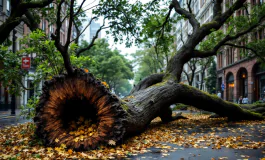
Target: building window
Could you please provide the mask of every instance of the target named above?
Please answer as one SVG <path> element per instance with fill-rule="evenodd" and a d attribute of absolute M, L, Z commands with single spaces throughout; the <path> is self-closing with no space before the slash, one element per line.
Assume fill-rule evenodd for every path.
<path fill-rule="evenodd" d="M 10 15 L 10 0 L 7 0 L 7 15 Z"/>
<path fill-rule="evenodd" d="M 51 33 L 55 32 L 53 30 L 53 26 L 51 24 L 49 27 L 50 34 Z"/>
<path fill-rule="evenodd" d="M 223 56 L 221 52 L 219 55 L 218 53 L 218 68 L 221 69 L 222 67 L 223 60 L 222 56 Z"/>
<path fill-rule="evenodd" d="M 247 84 L 248 80 L 248 74 L 246 70 L 247 69 L 241 69 L 239 72 L 239 82 L 238 80 L 239 84 L 239 95 L 243 97 L 247 97 L 248 95 L 248 82 Z"/>
<path fill-rule="evenodd" d="M 45 33 L 46 31 L 46 20 L 44 18 L 42 21 L 42 29 Z"/>
<path fill-rule="evenodd" d="M 227 63 L 228 65 L 233 63 L 233 55 L 231 51 L 233 50 L 230 48 L 228 48 L 227 51 Z"/>
<path fill-rule="evenodd" d="M 201 0 L 201 8 L 203 6 L 206 0 Z"/>
<path fill-rule="evenodd" d="M 232 50 L 232 48 L 228 48 L 230 49 L 227 49 L 228 60 L 227 61 L 228 63 L 227 64 L 229 65 L 233 63 L 234 61 L 234 54 Z"/>
<path fill-rule="evenodd" d="M 198 10 L 199 12 L 198 6 L 199 8 L 198 3 L 198 1 L 196 1 L 194 5 L 194 14 L 197 14 Z"/>
<path fill-rule="evenodd" d="M 219 53 L 217 56 L 217 63 L 218 61 L 217 66 L 219 70 L 221 67 L 220 65 L 221 61 L 221 57 Z"/>
<path fill-rule="evenodd" d="M 221 53 L 220 56 L 221 61 L 220 64 L 220 68 L 224 67 L 223 66 L 223 53 Z"/>

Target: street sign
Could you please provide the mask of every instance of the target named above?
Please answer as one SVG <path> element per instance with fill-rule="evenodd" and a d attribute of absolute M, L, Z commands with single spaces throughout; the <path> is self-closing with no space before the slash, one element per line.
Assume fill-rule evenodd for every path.
<path fill-rule="evenodd" d="M 30 57 L 22 57 L 22 63 L 21 68 L 24 69 L 30 69 L 31 64 L 31 60 Z"/>
<path fill-rule="evenodd" d="M 224 92 L 225 86 L 222 82 L 221 87 Z"/>

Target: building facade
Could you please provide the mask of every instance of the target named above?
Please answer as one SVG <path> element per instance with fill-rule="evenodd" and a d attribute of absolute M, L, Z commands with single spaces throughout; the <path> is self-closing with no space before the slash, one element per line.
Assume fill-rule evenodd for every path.
<path fill-rule="evenodd" d="M 33 77 L 28 76 L 21 78 L 21 82 L 25 88 L 33 88 L 29 90 L 23 90 L 20 94 L 20 96 L 17 96 L 15 101 L 16 103 L 16 108 L 18 108 L 22 105 L 25 105 L 32 96 L 36 96 L 39 91 L 40 93 L 42 86 L 42 82 L 34 88 L 33 81 L 34 81 Z M 14 52 L 15 51 L 20 50 L 21 45 L 20 44 L 19 39 L 26 35 L 27 35 L 31 32 L 28 26 L 22 22 L 20 25 L 15 28 L 15 32 L 11 32 L 9 39 L 10 41 L 14 41 L 10 47 L 10 51 L 14 46 L 15 48 Z M 9 88 L 6 88 L 2 86 L 0 81 L 0 110 L 6 110 L 10 109 L 12 100 L 11 96 L 8 92 Z M 0 26 L 7 19 L 10 13 L 10 1 L 8 0 L 0 0 Z M 48 19 L 42 18 L 41 17 L 39 25 L 39 28 L 43 30 L 50 39 L 51 33 L 55 33 L 56 25 L 54 24 L 49 23 Z M 64 19 L 66 20 L 62 23 L 62 26 L 60 32 L 60 41 L 63 45 L 65 44 L 67 39 L 68 25 L 69 22 L 68 19 Z M 67 10 L 67 5 L 62 5 L 61 15 L 65 17 L 67 13 L 66 8 Z M 30 75 L 35 74 L 35 66 L 32 65 L 30 69 L 27 70 L 29 74 Z M 26 57 L 30 57 L 32 62 L 37 55 L 34 53 L 29 55 L 23 55 Z M 72 32 L 71 41 L 75 36 L 76 38 L 76 33 Z M 46 7 L 49 7 L 54 8 L 53 3 Z M 73 32 L 75 29 L 73 25 L 72 30 Z M 0 65 L 0 69 L 2 69 L 1 66 L 1 62 Z"/>
<path fill-rule="evenodd" d="M 8 38 L 12 45 L 8 48 L 11 49 L 9 50 L 16 51 L 20 49 L 20 44 L 18 39 L 23 37 L 23 24 L 20 24 L 11 32 Z M 6 110 L 10 108 L 11 106 L 12 96 L 11 96 L 8 91 L 10 89 L 6 87 L 3 87 L 2 83 L 0 81 L 0 110 Z M 0 25 L 4 22 L 6 21 L 11 12 L 10 0 L 0 0 Z M 20 96 L 16 96 L 16 106 L 20 106 L 22 98 Z M 3 66 L 1 66 L 1 61 L 0 63 L 0 69 L 3 69 Z"/>
<path fill-rule="evenodd" d="M 195 14 L 198 21 L 202 24 L 206 23 L 212 20 L 213 16 L 213 5 L 212 1 L 208 0 L 192 0 L 191 2 L 191 6 L 193 14 Z M 188 21 L 189 20 L 180 20 L 176 25 L 176 49 L 179 50 L 187 39 L 190 34 L 192 34 L 192 27 Z M 192 86 L 198 88 L 203 89 L 201 90 L 207 91 L 206 83 L 204 79 L 208 78 L 208 67 L 205 71 L 201 69 L 203 68 L 200 64 L 198 58 L 198 63 L 196 63 L 194 74 L 194 76 Z M 188 63 L 186 63 L 183 68 L 182 78 L 181 81 L 186 84 L 189 84 L 188 80 L 188 76 L 190 79 L 192 76 L 192 68 L 190 68 Z M 187 1 L 183 0 L 179 0 L 179 2 L 182 8 L 188 8 L 187 3 Z M 214 61 L 216 61 L 216 57 L 215 56 Z M 184 74 L 185 71 L 188 75 Z"/>
<path fill-rule="evenodd" d="M 248 55 L 252 54 L 248 50 L 244 50 L 236 48 L 225 46 L 221 51 L 221 53 L 217 55 L 217 87 L 219 91 L 221 91 L 223 98 L 228 101 L 234 102 L 238 102 L 240 96 L 248 98 L 249 104 L 259 100 L 261 98 L 262 100 L 265 96 L 265 70 L 257 60 L 254 56 L 250 59 Z M 247 41 L 259 40 L 264 38 L 264 34 L 265 32 L 264 28 L 262 28 L 257 30 L 254 34 L 249 35 Z M 247 3 L 252 4 L 248 8 L 249 11 L 254 5 L 258 5 L 264 2 L 264 0 L 248 0 Z M 247 15 L 245 10 L 239 10 L 233 16 L 243 15 Z M 244 45 L 247 43 L 243 41 L 237 45 Z M 225 11 L 226 7 L 227 6 L 223 6 Z"/>
<path fill-rule="evenodd" d="M 94 37 L 99 29 L 100 29 L 101 26 L 100 23 L 97 23 L 93 20 L 90 25 L 89 28 L 90 26 L 90 32 L 89 37 L 90 43 Z M 101 32 L 99 32 L 98 37 L 99 38 L 101 38 Z"/>
<path fill-rule="evenodd" d="M 240 96 L 247 97 L 250 103 L 257 101 L 265 97 L 265 70 L 257 60 L 255 57 L 250 58 L 245 54 L 251 54 L 246 50 L 240 49 L 226 46 L 220 50 L 221 52 L 217 55 L 215 59 L 217 64 L 217 91 L 221 91 L 223 99 L 232 102 L 237 102 Z M 201 25 L 208 22 L 212 20 L 213 16 L 213 5 L 212 1 L 198 0 L 191 0 L 191 7 L 194 14 L 195 14 Z M 176 25 L 177 34 L 176 39 L 176 45 L 177 51 L 181 47 L 186 40 L 188 36 L 192 33 L 192 27 L 187 21 L 181 20 Z M 192 86 L 199 88 L 201 87 L 198 85 L 202 78 L 201 73 L 201 67 L 199 64 L 196 69 Z M 263 39 L 265 34 L 265 29 L 260 29 L 253 34 L 248 36 L 248 41 Z M 248 6 L 248 11 L 250 12 L 253 6 L 261 4 L 265 1 L 263 0 L 247 0 Z M 222 10 L 223 12 L 227 10 L 229 6 L 233 5 L 234 0 L 223 0 Z M 247 15 L 246 9 L 236 11 L 233 16 Z M 183 70 L 187 72 L 191 75 L 191 69 L 186 63 Z M 184 83 L 188 84 L 187 76 L 184 73 L 182 76 L 182 80 Z M 179 0 L 181 7 L 187 8 L 186 1 Z M 225 33 L 228 25 L 221 28 Z M 247 43 L 243 41 L 238 45 L 244 45 Z M 205 76 L 207 78 L 207 71 Z"/>

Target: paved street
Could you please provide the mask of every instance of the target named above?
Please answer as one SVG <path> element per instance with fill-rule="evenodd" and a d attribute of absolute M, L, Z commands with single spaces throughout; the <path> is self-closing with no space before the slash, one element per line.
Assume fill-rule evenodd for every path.
<path fill-rule="evenodd" d="M 265 148 L 253 149 L 235 149 L 231 148 L 221 147 L 221 149 L 212 149 L 212 145 L 207 148 L 195 148 L 191 147 L 187 148 L 173 144 L 166 143 L 160 142 L 164 144 L 172 147 L 168 150 L 156 148 L 149 148 L 150 152 L 128 157 L 134 160 L 147 159 L 153 159 L 176 160 L 233 160 L 259 160 L 265 157 Z M 209 135 L 213 132 L 220 137 L 236 137 L 240 136 L 244 137 L 249 140 L 250 144 L 252 141 L 264 143 L 265 141 L 265 125 L 263 124 L 248 125 L 240 124 L 231 124 L 224 128 L 214 128 L 216 129 L 209 128 L 195 127 L 188 130 L 187 134 L 197 133 L 197 136 Z M 239 132 L 243 130 L 245 133 Z"/>
<path fill-rule="evenodd" d="M 257 149 L 253 150 L 247 149 L 241 149 L 239 150 L 223 148 L 219 150 L 207 149 L 199 149 L 191 148 L 179 149 L 173 152 L 166 153 L 168 155 L 164 157 L 165 153 L 160 152 L 158 152 L 156 148 L 151 148 L 151 152 L 145 154 L 134 156 L 128 157 L 133 160 L 152 159 L 156 159 L 161 160 L 159 159 L 168 160 L 211 160 L 213 157 L 213 160 L 261 160 L 259 159 L 265 157 L 262 153 L 263 149 Z M 172 145 L 172 147 L 178 147 L 173 145 Z"/>
<path fill-rule="evenodd" d="M 20 113 L 18 109 L 16 111 L 16 116 L 11 115 L 11 111 L 10 110 L 4 111 L 0 111 L 0 128 L 3 128 L 5 126 L 14 125 L 18 125 L 16 124 L 23 123 L 31 121 L 26 119 L 25 119 L 19 116 Z"/>

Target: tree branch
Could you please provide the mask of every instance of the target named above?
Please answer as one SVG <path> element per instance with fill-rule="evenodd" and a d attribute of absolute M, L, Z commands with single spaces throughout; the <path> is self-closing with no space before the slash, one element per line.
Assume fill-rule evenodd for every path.
<path fill-rule="evenodd" d="M 61 18 L 61 13 L 62 5 L 65 1 L 66 0 L 61 0 L 58 6 L 58 8 L 56 18 L 57 18 L 56 23 L 57 27 L 56 29 L 56 33 L 51 35 L 51 37 L 54 41 L 55 39 L 55 45 L 57 49 L 61 54 L 63 58 L 64 62 L 64 65 L 66 70 L 68 74 L 69 75 L 73 75 L 74 73 L 73 67 L 72 67 L 69 54 L 68 51 L 68 47 L 70 43 L 70 41 L 72 30 L 73 12 L 73 8 L 74 0 L 71 0 L 70 9 L 70 13 L 69 26 L 67 36 L 67 40 L 64 46 L 60 43 L 60 30 L 62 25 Z"/>
<path fill-rule="evenodd" d="M 31 12 L 27 11 L 26 11 L 25 15 L 28 21 L 29 21 L 29 26 L 27 23 L 27 26 L 31 29 L 29 30 L 33 31 L 39 28 L 39 26 L 37 22 L 36 22 L 34 17 Z"/>
<path fill-rule="evenodd" d="M 81 10 L 83 5 L 86 0 L 83 0 L 83 1 L 80 6 L 76 13 L 73 15 L 74 17 L 78 15 Z"/>
<path fill-rule="evenodd" d="M 78 56 L 80 56 L 81 53 L 87 50 L 88 50 L 95 45 L 94 43 L 95 41 L 98 37 L 100 31 L 106 27 L 104 27 L 105 23 L 105 19 L 104 17 L 104 22 L 102 26 L 97 30 L 96 34 L 93 38 L 89 45 L 88 46 L 77 51 L 76 54 Z"/>
<path fill-rule="evenodd" d="M 159 36 L 156 40 L 156 44 L 154 45 L 156 46 L 155 49 L 157 53 L 158 51 L 157 50 L 157 46 L 160 39 L 160 38 L 164 36 L 164 32 L 165 26 L 168 22 L 170 17 L 171 12 L 173 8 L 170 7 L 169 11 L 164 22 L 163 22 L 162 26 L 158 26 L 162 28 L 160 29 L 159 33 L 160 31 Z M 157 20 L 158 22 L 160 21 L 158 20 Z"/>
<path fill-rule="evenodd" d="M 221 2 L 222 4 L 223 0 L 222 0 L 215 0 L 215 2 L 213 12 L 213 16 L 214 14 L 213 20 L 209 23 L 205 24 L 201 27 L 204 32 L 211 32 L 209 31 L 213 29 L 217 30 L 221 27 L 234 12 L 242 7 L 246 1 L 247 0 L 237 0 L 228 10 L 223 13 L 222 12 Z"/>
<path fill-rule="evenodd" d="M 60 21 L 61 17 L 61 13 L 62 5 L 63 4 L 65 0 L 61 0 L 58 6 L 57 10 L 56 19 L 57 17 L 56 21 L 56 25 L 57 27 L 54 35 L 52 32 L 51 38 L 54 40 L 55 40 L 55 46 L 57 47 L 58 51 L 62 52 L 60 53 L 64 52 L 64 49 L 61 43 L 60 42 L 60 31 L 62 24 L 61 19 Z"/>
<path fill-rule="evenodd" d="M 51 3 L 52 3 L 53 0 L 44 0 L 42 1 L 27 2 L 15 1 L 11 1 L 11 14 L 7 19 L 7 20 L 0 25 L 0 44 L 2 44 L 8 37 L 10 33 L 15 27 L 19 25 L 22 20 L 24 20 L 26 19 L 21 17 L 31 8 L 41 8 L 46 6 Z"/>
<path fill-rule="evenodd" d="M 80 32 L 79 33 L 76 38 L 71 41 L 72 42 L 76 40 L 76 39 L 80 39 L 79 38 L 88 27 L 89 26 L 90 26 L 93 20 L 97 18 L 98 17 L 93 17 L 82 31 Z"/>
<path fill-rule="evenodd" d="M 144 89 L 148 88 L 148 87 L 160 82 L 162 82 L 163 78 L 165 74 L 162 74 L 158 73 L 160 74 L 156 73 L 158 74 L 153 74 L 149 76 L 141 81 L 131 90 L 130 95 Z"/>
<path fill-rule="evenodd" d="M 183 71 L 187 78 L 189 85 L 193 84 L 192 83 L 192 81 L 190 77 L 189 76 L 187 71 L 183 69 Z"/>
<path fill-rule="evenodd" d="M 222 11 L 222 7 L 221 7 L 223 0 L 215 0 L 215 2 L 213 8 L 213 17 L 216 17 L 221 15 Z"/>
<path fill-rule="evenodd" d="M 193 14 L 192 12 L 191 5 L 191 0 L 187 0 L 187 5 L 190 13 Z"/>
<path fill-rule="evenodd" d="M 200 26 L 200 25 L 196 18 L 195 19 L 195 15 L 191 13 L 180 7 L 180 5 L 178 1 L 176 0 L 172 0 L 172 3 L 171 3 L 169 8 L 174 8 L 177 13 L 183 16 L 188 19 L 190 24 L 192 25 L 193 29 L 193 31 L 197 30 Z"/>
<path fill-rule="evenodd" d="M 21 87 L 25 90 L 31 90 L 35 88 L 33 87 L 34 88 L 29 88 L 25 87 L 23 83 L 19 80 L 14 80 L 19 83 Z"/>
<path fill-rule="evenodd" d="M 41 8 L 46 6 L 53 2 L 53 0 L 43 0 L 41 1 L 37 1 L 23 2 L 19 5 L 18 4 L 19 8 L 23 9 L 22 8 L 24 9 L 33 8 Z"/>
<path fill-rule="evenodd" d="M 73 20 L 74 16 L 74 10 L 73 12 L 74 8 L 74 0 L 71 0 L 70 7 L 70 13 L 69 22 L 67 35 L 67 39 L 64 48 L 65 46 L 66 51 L 67 50 L 70 43 L 72 31 Z"/>
<path fill-rule="evenodd" d="M 259 54 L 258 53 L 256 50 L 250 47 L 238 45 L 230 43 L 226 43 L 223 45 L 226 45 L 237 48 L 241 48 L 249 50 L 254 54 L 260 58 L 263 62 L 264 64 L 265 62 L 265 58 Z"/>
<path fill-rule="evenodd" d="M 79 38 L 81 34 L 80 35 L 80 30 L 78 25 L 77 24 L 75 20 L 73 20 L 73 24 L 75 27 L 77 33 L 77 37 L 73 39 L 70 43 L 72 43 L 74 40 L 77 45 L 78 45 L 79 41 Z"/>
<path fill-rule="evenodd" d="M 228 34 L 228 35 L 223 38 L 211 51 L 204 51 L 194 50 L 194 54 L 193 57 L 196 57 L 203 58 L 211 56 L 216 55 L 216 53 L 225 43 L 229 41 L 238 39 L 240 37 L 249 33 L 254 29 L 260 25 L 265 18 L 265 15 L 264 15 L 258 19 L 260 20 L 255 24 L 252 25 L 247 29 L 232 36 Z"/>

